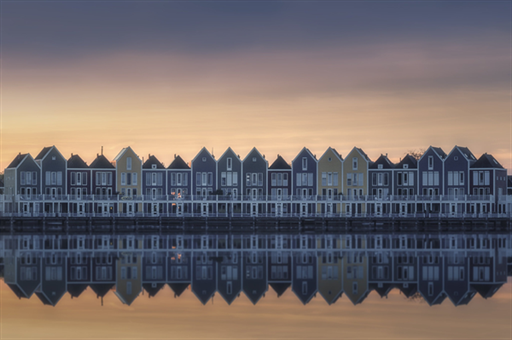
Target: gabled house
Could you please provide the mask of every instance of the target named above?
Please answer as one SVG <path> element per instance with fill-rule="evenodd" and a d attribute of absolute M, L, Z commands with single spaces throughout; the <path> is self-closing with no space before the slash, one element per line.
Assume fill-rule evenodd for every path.
<path fill-rule="evenodd" d="M 432 251 L 430 252 L 425 252 L 418 258 L 419 264 L 418 268 L 419 272 L 418 276 L 418 291 L 429 305 L 433 305 L 442 303 L 446 297 L 443 286 L 445 274 L 444 276 L 442 252 L 436 251 Z"/>
<path fill-rule="evenodd" d="M 116 185 L 118 192 L 123 203 L 119 203 L 118 211 L 127 214 L 128 216 L 132 216 L 139 211 L 142 211 L 142 203 L 133 203 L 137 198 L 137 196 L 142 194 L 141 176 L 142 174 L 142 162 L 136 153 L 129 146 L 122 149 L 112 162 L 116 169 L 117 178 Z"/>
<path fill-rule="evenodd" d="M 350 203 L 344 203 L 342 209 L 348 215 L 352 215 L 363 214 L 367 212 L 367 208 L 364 202 L 364 196 L 368 194 L 368 170 L 372 162 L 362 149 L 354 147 L 346 157 L 343 163 L 343 173 L 344 179 L 343 188 L 344 200 L 350 200 Z M 363 200 L 360 204 L 358 200 Z"/>
<path fill-rule="evenodd" d="M 38 298 L 46 305 L 50 305 L 54 306 L 57 304 L 67 291 L 67 281 L 65 253 L 45 253 L 42 262 L 42 269 L 41 286 L 35 293 Z"/>
<path fill-rule="evenodd" d="M 470 288 L 469 277 L 470 276 L 469 269 L 469 263 L 470 259 L 462 252 L 452 251 L 444 257 L 444 275 L 445 279 L 444 284 L 444 291 L 448 297 L 455 306 L 466 304 L 472 299 L 476 292 L 476 291 Z"/>
<path fill-rule="evenodd" d="M 368 187 L 370 198 L 373 202 L 370 205 L 370 212 L 375 214 L 378 216 L 390 213 L 392 209 L 390 202 L 389 204 L 390 195 L 392 195 L 393 189 L 393 171 L 395 166 L 389 159 L 387 155 L 382 155 L 374 162 L 369 165 L 368 173 L 369 179 Z"/>
<path fill-rule="evenodd" d="M 342 182 L 343 184 L 342 167 L 343 161 L 341 155 L 333 148 L 329 147 L 318 161 L 318 174 L 317 178 L 318 184 L 318 194 L 321 201 L 316 210 L 328 215 L 339 213 L 341 208 L 339 201 L 340 196 L 342 193 Z"/>
<path fill-rule="evenodd" d="M 317 272 L 318 282 L 318 291 L 325 301 L 330 305 L 338 300 L 341 296 L 343 291 L 342 284 L 342 261 L 339 255 L 339 249 L 335 246 L 333 247 L 332 243 L 336 243 L 337 239 L 333 239 L 329 250 L 329 245 L 323 246 L 324 251 L 318 253 L 317 262 L 318 274 Z"/>
<path fill-rule="evenodd" d="M 142 184 L 142 190 L 146 202 L 144 208 L 144 212 L 156 216 L 167 212 L 167 206 L 164 202 L 166 199 L 167 178 L 166 174 L 166 170 L 162 163 L 153 155 L 148 155 L 148 159 L 144 163 L 142 167 L 142 175 L 143 179 Z"/>
<path fill-rule="evenodd" d="M 91 194 L 91 171 L 85 162 L 81 158 L 79 155 L 73 155 L 73 153 L 67 162 L 67 180 L 68 186 L 67 191 L 70 196 L 70 200 L 77 201 L 70 203 L 69 210 L 70 213 L 80 216 L 89 212 L 91 208 L 89 203 L 80 202 L 86 197 Z"/>
<path fill-rule="evenodd" d="M 120 299 L 123 304 L 131 305 L 133 302 L 139 295 L 142 290 L 142 258 L 141 253 L 133 251 L 137 249 L 142 249 L 142 241 L 139 236 L 128 235 L 119 240 L 119 248 L 123 250 L 116 262 L 116 289 L 115 294 Z"/>
<path fill-rule="evenodd" d="M 253 252 L 245 252 L 242 259 L 243 263 L 242 286 L 243 291 L 250 301 L 255 305 L 265 293 L 268 289 L 267 272 L 267 251 L 258 251 L 254 250 Z"/>
<path fill-rule="evenodd" d="M 94 161 L 90 164 L 89 168 L 91 172 L 91 193 L 94 195 L 93 210 L 96 214 L 107 215 L 117 212 L 118 206 L 110 201 L 117 192 L 116 169 L 108 159 L 102 154 L 98 154 Z"/>
<path fill-rule="evenodd" d="M 40 189 L 41 177 L 41 170 L 39 166 L 30 154 L 23 154 L 19 153 L 4 171 L 4 194 L 9 196 L 14 195 L 19 195 L 18 203 L 10 202 L 6 204 L 6 212 L 22 213 L 25 215 L 37 214 L 40 210 L 40 204 L 32 201 L 38 197 L 41 193 Z"/>
<path fill-rule="evenodd" d="M 267 173 L 268 163 L 264 157 L 256 148 L 253 148 L 243 160 L 243 180 L 244 200 L 252 201 L 244 204 L 244 212 L 248 213 L 252 216 L 257 216 L 258 214 L 265 213 L 266 204 L 262 202 L 267 194 Z"/>
<path fill-rule="evenodd" d="M 342 287 L 345 294 L 354 305 L 361 303 L 369 295 L 368 276 L 368 259 L 365 255 L 367 247 L 367 238 L 363 235 L 344 235 L 341 241 L 341 249 L 343 274 L 342 275 Z"/>
<path fill-rule="evenodd" d="M 317 174 L 317 159 L 305 146 L 298 154 L 292 162 L 292 188 L 293 194 L 295 195 L 295 199 L 300 199 L 305 201 L 302 203 L 296 203 L 293 208 L 293 212 L 301 216 L 305 216 L 316 213 L 316 204 L 307 202 L 306 200 L 314 200 L 318 191 Z"/>
<path fill-rule="evenodd" d="M 67 183 L 66 179 L 67 167 L 67 161 L 58 150 L 55 146 L 43 148 L 40 153 L 36 156 L 35 160 L 41 168 L 40 192 L 45 195 L 45 198 L 56 201 L 46 201 L 44 204 L 44 212 L 49 213 L 67 213 L 67 199 L 64 203 L 57 200 L 61 199 L 62 200 L 67 193 Z"/>
<path fill-rule="evenodd" d="M 206 250 L 202 252 L 196 252 L 192 260 L 192 275 L 191 290 L 201 302 L 202 304 L 206 304 L 214 295 L 214 294 L 217 289 L 217 262 L 215 261 L 217 257 L 215 252 Z"/>
<path fill-rule="evenodd" d="M 310 301 L 317 292 L 317 269 L 316 252 L 305 250 L 294 251 L 292 258 L 293 274 L 294 272 L 292 283 L 292 290 L 304 305 Z"/>
<path fill-rule="evenodd" d="M 223 299 L 230 305 L 240 293 L 242 289 L 242 276 L 243 260 L 241 251 L 237 250 L 232 250 L 228 251 L 222 251 L 217 254 L 214 261 L 217 263 L 217 270 L 218 274 L 217 279 L 217 290 Z"/>
<path fill-rule="evenodd" d="M 475 213 L 500 213 L 505 212 L 505 203 L 499 203 L 503 196 L 506 195 L 507 189 L 507 171 L 492 155 L 485 153 L 475 162 L 471 165 L 470 172 L 470 176 L 471 180 L 470 185 L 470 191 L 474 199 L 485 200 L 489 202 L 484 202 L 472 204 L 470 208 L 470 212 Z"/>
<path fill-rule="evenodd" d="M 464 203 L 460 203 L 457 201 L 464 199 L 466 195 L 470 194 L 469 185 L 470 168 L 476 161 L 475 157 L 468 148 L 465 147 L 455 146 L 447 156 L 444 162 L 444 178 L 446 179 L 444 182 L 444 189 L 445 199 L 452 202 L 446 204 L 444 211 L 454 215 L 467 212 L 467 208 Z"/>
<path fill-rule="evenodd" d="M 418 162 L 419 188 L 419 195 L 426 197 L 437 198 L 441 195 L 444 195 L 444 180 L 443 176 L 444 172 L 444 161 L 448 155 L 440 148 L 430 146 L 422 156 Z M 428 213 L 432 212 L 437 213 L 441 212 L 440 203 L 432 203 L 424 203 L 422 208 L 423 212 Z"/>
<path fill-rule="evenodd" d="M 209 153 L 207 149 L 204 146 L 192 161 L 191 172 L 192 170 L 192 180 L 193 182 L 192 187 L 194 199 L 204 199 L 217 193 L 217 163 L 213 155 Z M 209 213 L 214 213 L 215 207 L 213 203 L 208 203 L 195 203 L 193 209 L 194 212 L 202 215 L 206 215 Z"/>
<path fill-rule="evenodd" d="M 274 202 L 269 203 L 268 212 L 276 216 L 282 216 L 291 212 L 291 204 L 283 201 L 289 200 L 290 196 L 292 193 L 292 170 L 290 165 L 284 160 L 282 156 L 277 155 L 277 158 L 268 169 L 268 177 L 267 181 L 268 185 L 267 193 L 270 194 L 269 199 Z"/>
<path fill-rule="evenodd" d="M 15 294 L 19 298 L 30 298 L 32 295 L 41 284 L 41 262 L 40 253 L 28 252 L 20 252 L 19 256 L 13 255 L 6 256 L 4 259 L 4 281 Z"/>
<path fill-rule="evenodd" d="M 414 201 L 414 196 L 418 194 L 418 172 L 417 159 L 408 154 L 393 168 L 393 196 L 394 202 L 393 213 L 398 213 L 401 215 L 411 214 L 415 212 L 417 207 L 416 208 Z"/>
<path fill-rule="evenodd" d="M 184 200 L 189 198 L 192 193 L 191 186 L 192 188 L 192 181 L 191 170 L 188 164 L 179 156 L 175 155 L 174 159 L 167 169 L 168 185 L 167 190 L 168 196 L 166 197 L 174 203 L 170 203 L 169 210 L 170 213 L 180 216 L 184 213 L 188 213 L 191 209 L 190 204 L 181 202 Z"/>
<path fill-rule="evenodd" d="M 242 193 L 242 180 L 243 176 L 242 171 L 242 162 L 237 154 L 229 147 L 219 159 L 217 162 L 218 172 L 218 176 L 217 180 L 219 189 L 222 193 L 223 201 L 227 201 L 219 204 L 219 213 L 223 213 L 227 216 L 231 216 L 233 212 L 241 213 L 241 206 L 238 202 L 234 204 L 228 201 L 239 200 Z"/>

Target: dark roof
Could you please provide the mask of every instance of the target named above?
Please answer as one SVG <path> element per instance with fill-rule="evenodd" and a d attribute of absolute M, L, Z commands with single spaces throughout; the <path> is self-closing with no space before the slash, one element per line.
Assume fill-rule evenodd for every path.
<path fill-rule="evenodd" d="M 369 166 L 369 168 L 374 169 L 378 169 L 378 165 L 381 164 L 383 169 L 390 169 L 395 167 L 395 165 L 390 161 L 386 155 L 381 155 L 378 159 Z"/>
<path fill-rule="evenodd" d="M 90 168 L 104 168 L 113 169 L 115 168 L 108 160 L 104 155 L 100 155 L 98 154 L 96 158 L 91 164 L 89 167 Z"/>
<path fill-rule="evenodd" d="M 472 161 L 476 161 L 476 158 L 470 150 L 466 147 L 456 146 L 468 160 Z"/>
<path fill-rule="evenodd" d="M 67 290 L 73 298 L 74 297 L 79 297 L 83 291 L 87 288 L 87 284 L 68 284 Z"/>
<path fill-rule="evenodd" d="M 189 283 L 169 283 L 170 288 L 172 289 L 175 294 L 175 298 L 177 295 L 178 297 L 186 290 L 189 285 Z"/>
<path fill-rule="evenodd" d="M 41 151 L 36 157 L 35 159 L 37 160 L 41 159 L 50 151 L 52 147 L 44 147 Z"/>
<path fill-rule="evenodd" d="M 190 168 L 184 160 L 178 155 L 179 156 L 176 156 L 172 163 L 169 165 L 168 169 L 190 169 Z"/>
<path fill-rule="evenodd" d="M 97 297 L 102 297 L 106 295 L 111 289 L 115 285 L 112 283 L 104 283 L 106 284 L 100 283 L 90 284 L 91 289 L 96 293 Z"/>
<path fill-rule="evenodd" d="M 408 298 L 409 298 L 414 295 L 417 291 L 417 284 L 413 283 L 408 283 L 408 287 L 406 289 L 403 284 L 398 286 L 399 290 Z"/>
<path fill-rule="evenodd" d="M 290 287 L 291 283 L 270 283 L 270 285 L 274 290 L 277 294 L 278 298 L 279 297 Z"/>
<path fill-rule="evenodd" d="M 79 155 L 73 155 L 72 153 L 72 155 L 67 162 L 67 167 L 70 168 L 88 168 L 87 164 L 81 159 Z"/>
<path fill-rule="evenodd" d="M 165 284 L 163 283 L 157 283 L 155 287 L 154 288 L 152 283 L 145 283 L 144 282 L 143 287 L 148 293 L 149 298 L 150 297 L 154 297 L 158 292 Z"/>
<path fill-rule="evenodd" d="M 503 169 L 503 167 L 492 155 L 485 153 L 470 167 L 473 168 L 499 168 Z"/>
<path fill-rule="evenodd" d="M 365 152 L 360 148 L 356 148 L 361 154 L 368 162 L 372 162 L 371 160 Z"/>
<path fill-rule="evenodd" d="M 403 168 L 404 163 L 405 164 L 408 164 L 408 168 L 417 168 L 417 160 L 412 156 L 408 154 L 396 165 L 396 168 Z"/>
<path fill-rule="evenodd" d="M 143 169 L 151 169 L 153 164 L 155 164 L 157 169 L 165 169 L 165 168 L 159 160 L 153 155 L 149 155 L 149 156 L 146 162 L 144 162 L 143 167 Z"/>
<path fill-rule="evenodd" d="M 371 283 L 373 284 L 369 284 L 369 290 L 375 290 L 379 295 L 382 298 L 388 295 L 388 294 L 391 290 L 393 287 L 394 286 L 390 283 L 383 283 L 381 288 L 378 283 Z"/>
<path fill-rule="evenodd" d="M 28 154 L 23 154 L 19 153 L 9 165 L 7 168 L 16 168 Z"/>
<path fill-rule="evenodd" d="M 448 156 L 447 155 L 441 148 L 437 147 L 433 147 L 431 146 L 432 149 L 443 159 L 444 159 Z"/>
<path fill-rule="evenodd" d="M 269 168 L 270 169 L 291 169 L 291 166 L 279 155 L 277 155 L 277 158 L 272 164 Z"/>
<path fill-rule="evenodd" d="M 471 284 L 472 288 L 476 290 L 482 297 L 486 299 L 492 297 L 495 293 L 503 284 L 503 283 L 497 284 L 499 283 L 495 283 L 487 284 L 489 283 L 484 283 L 482 284 Z"/>
<path fill-rule="evenodd" d="M 17 297 L 21 299 L 22 297 L 24 298 L 28 298 L 24 292 L 21 289 L 18 285 L 14 284 L 7 284 L 15 294 Z"/>

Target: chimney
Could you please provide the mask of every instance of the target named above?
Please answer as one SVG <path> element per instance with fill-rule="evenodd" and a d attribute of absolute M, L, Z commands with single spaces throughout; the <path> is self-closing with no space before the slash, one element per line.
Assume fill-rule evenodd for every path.
<path fill-rule="evenodd" d="M 103 157 L 103 146 L 101 146 L 101 154 Z"/>

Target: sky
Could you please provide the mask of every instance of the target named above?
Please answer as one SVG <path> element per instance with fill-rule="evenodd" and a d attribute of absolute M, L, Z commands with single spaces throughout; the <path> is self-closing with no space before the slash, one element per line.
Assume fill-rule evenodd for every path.
<path fill-rule="evenodd" d="M 334 147 L 344 158 L 355 145 L 363 149 L 373 161 L 385 153 L 396 163 L 408 152 L 427 149 L 429 145 L 440 147 L 447 153 L 456 145 L 467 146 L 478 157 L 485 152 L 493 154 L 505 168 L 512 169 L 511 144 L 511 2 L 501 1 L 145 1 L 1 1 L 1 143 L 0 168 L 4 169 L 19 152 L 36 156 L 43 147 L 55 145 L 66 158 L 78 153 L 89 165 L 103 147 L 105 156 L 112 160 L 125 146 L 130 146 L 141 158 L 153 154 L 168 167 L 177 153 L 189 163 L 204 145 L 218 158 L 230 146 L 243 159 L 254 146 L 272 163 L 279 153 L 290 163 L 305 145 L 319 158 L 328 147 Z"/>
<path fill-rule="evenodd" d="M 290 288 L 280 297 L 270 288 L 262 299 L 254 306 L 243 293 L 229 306 L 218 294 L 204 306 L 189 289 L 176 299 L 167 285 L 152 298 L 148 298 L 147 294 L 138 297 L 131 306 L 123 305 L 113 291 L 106 294 L 102 305 L 90 288 L 73 300 L 67 292 L 56 307 L 43 305 L 35 295 L 28 299 L 19 299 L 1 280 L 0 289 L 2 320 L 0 327 L 0 335 L 4 339 L 257 339 L 484 339 L 509 339 L 512 331 L 511 316 L 511 303 L 512 283 L 510 277 L 508 282 L 489 299 L 484 299 L 477 293 L 468 305 L 455 307 L 447 297 L 440 305 L 430 306 L 422 300 L 408 300 L 397 289 L 393 289 L 386 298 L 382 298 L 374 291 L 360 304 L 354 306 L 344 294 L 333 305 L 328 305 L 318 293 L 305 307 Z"/>

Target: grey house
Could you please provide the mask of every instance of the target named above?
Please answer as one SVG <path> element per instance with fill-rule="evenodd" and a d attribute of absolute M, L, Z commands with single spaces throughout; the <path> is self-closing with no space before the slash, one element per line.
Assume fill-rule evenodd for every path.
<path fill-rule="evenodd" d="M 418 164 L 417 159 L 408 154 L 393 168 L 393 188 L 394 202 L 392 209 L 392 213 L 399 213 L 400 215 L 411 214 L 415 212 L 417 208 L 414 202 L 414 196 L 418 194 Z"/>
<path fill-rule="evenodd" d="M 40 204 L 32 202 L 32 200 L 37 198 L 41 193 L 40 189 L 41 177 L 41 170 L 39 166 L 35 161 L 30 154 L 21 154 L 20 152 L 4 171 L 4 189 L 5 195 L 20 195 L 19 197 L 21 202 L 15 205 L 12 203 L 6 203 L 6 212 L 19 212 L 25 215 L 30 215 L 33 213 L 38 213 L 40 210 Z"/>
<path fill-rule="evenodd" d="M 47 200 L 44 204 L 44 212 L 49 213 L 54 213 L 67 212 L 67 203 L 57 201 L 65 198 L 62 196 L 67 194 L 67 182 L 66 178 L 67 168 L 67 161 L 58 150 L 55 146 L 43 148 L 35 159 L 41 168 L 41 192 L 46 196 L 44 198 L 56 200 L 53 202 Z"/>
<path fill-rule="evenodd" d="M 167 182 L 168 186 L 167 191 L 168 199 L 176 202 L 171 203 L 168 211 L 179 216 L 184 213 L 188 213 L 191 209 L 190 204 L 183 203 L 183 199 L 188 199 L 192 193 L 192 174 L 189 165 L 179 156 L 175 155 L 174 159 L 167 169 Z"/>
<path fill-rule="evenodd" d="M 374 162 L 369 165 L 368 174 L 369 178 L 368 189 L 371 197 L 374 203 L 370 205 L 370 212 L 378 215 L 390 213 L 391 209 L 391 204 L 389 203 L 390 195 L 392 195 L 393 189 L 393 170 L 396 166 L 388 159 L 387 155 L 382 155 Z"/>
<path fill-rule="evenodd" d="M 69 205 L 69 212 L 80 216 L 90 211 L 92 207 L 80 201 L 86 197 L 86 196 L 91 194 L 91 171 L 85 162 L 81 159 L 79 155 L 73 155 L 73 153 L 67 162 L 67 179 L 68 187 L 67 191 L 70 196 L 70 200 L 76 201 Z"/>
<path fill-rule="evenodd" d="M 225 213 L 228 217 L 233 213 L 241 213 L 241 203 L 230 203 L 231 200 L 240 200 L 240 196 L 242 193 L 242 162 L 237 154 L 230 148 L 228 148 L 217 162 L 218 174 L 217 178 L 219 190 L 222 191 L 223 200 L 229 202 L 223 202 L 219 203 L 219 213 Z"/>
<path fill-rule="evenodd" d="M 243 188 L 245 196 L 244 200 L 252 201 L 249 203 L 245 203 L 244 211 L 251 214 L 251 216 L 255 216 L 260 213 L 264 213 L 266 208 L 264 201 L 267 194 L 267 175 L 268 163 L 260 152 L 254 147 L 248 154 L 243 161 Z"/>

